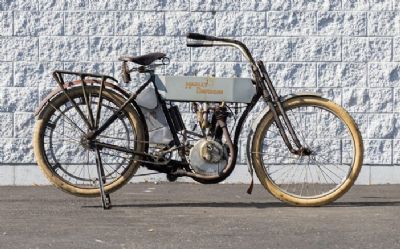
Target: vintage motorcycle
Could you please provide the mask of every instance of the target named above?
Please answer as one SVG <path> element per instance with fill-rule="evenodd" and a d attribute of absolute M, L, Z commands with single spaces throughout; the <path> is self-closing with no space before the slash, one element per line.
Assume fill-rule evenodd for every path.
<path fill-rule="evenodd" d="M 192 33 L 187 34 L 187 47 L 231 46 L 239 49 L 250 64 L 253 78 L 220 78 L 210 77 L 164 76 L 155 74 L 155 68 L 168 64 L 169 60 L 162 52 L 133 57 L 122 57 L 122 80 L 127 83 L 131 81 L 131 73 L 136 72 L 148 75 L 147 80 L 132 93 L 128 93 L 117 85 L 118 81 L 111 76 L 65 71 L 56 71 L 52 74 L 59 86 L 43 100 L 36 113 L 37 118 L 34 133 L 34 152 L 38 165 L 52 183 L 62 190 L 74 195 L 86 197 L 101 196 L 103 208 L 111 208 L 110 193 L 125 185 L 136 172 L 140 165 L 167 175 L 168 180 L 173 181 L 180 177 L 188 177 L 205 184 L 221 182 L 229 176 L 234 169 L 237 158 L 239 141 L 244 141 L 244 134 L 248 133 L 246 151 L 249 170 L 253 178 L 253 168 L 262 185 L 275 197 L 290 204 L 302 206 L 319 206 L 332 202 L 344 194 L 354 183 L 362 166 L 363 154 L 362 138 L 354 120 L 342 107 L 314 93 L 299 93 L 281 97 L 277 93 L 262 61 L 255 61 L 247 47 L 241 41 Z M 257 106 L 258 117 L 243 130 L 247 116 Z M 187 128 L 181 116 L 193 118 Z M 137 63 L 136 67 L 129 67 L 128 63 Z M 247 193 L 251 193 L 253 179 Z M 73 76 L 79 79 L 66 81 Z"/>

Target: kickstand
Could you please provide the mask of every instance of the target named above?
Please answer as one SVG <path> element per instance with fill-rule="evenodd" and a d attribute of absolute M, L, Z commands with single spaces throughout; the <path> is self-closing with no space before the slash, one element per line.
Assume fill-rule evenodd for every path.
<path fill-rule="evenodd" d="M 100 149 L 96 148 L 96 160 L 97 170 L 99 182 L 99 186 L 102 204 L 103 209 L 109 209 L 112 207 L 111 202 L 110 196 L 109 194 L 105 192 L 104 185 L 106 183 L 106 179 L 103 166 L 102 163 L 99 150 Z"/>

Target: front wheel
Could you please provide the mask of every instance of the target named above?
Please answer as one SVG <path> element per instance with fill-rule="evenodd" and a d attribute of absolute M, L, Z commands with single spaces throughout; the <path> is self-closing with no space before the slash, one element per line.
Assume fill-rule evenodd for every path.
<path fill-rule="evenodd" d="M 296 155 L 290 152 L 284 142 L 274 121 L 273 115 L 270 111 L 262 118 L 255 131 L 251 148 L 251 155 L 254 168 L 260 181 L 269 192 L 279 199 L 294 205 L 305 206 L 320 206 L 331 202 L 342 196 L 352 186 L 358 175 L 362 165 L 363 155 L 363 147 L 361 135 L 353 119 L 342 107 L 328 100 L 315 96 L 300 96 L 289 99 L 282 104 L 298 138 L 303 146 L 311 151 L 311 155 Z"/>

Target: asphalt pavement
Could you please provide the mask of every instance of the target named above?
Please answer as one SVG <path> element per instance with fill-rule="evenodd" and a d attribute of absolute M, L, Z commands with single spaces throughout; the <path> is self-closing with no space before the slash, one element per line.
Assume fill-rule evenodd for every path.
<path fill-rule="evenodd" d="M 102 210 L 99 198 L 80 198 L 69 195 L 51 186 L 13 187 L 0 187 L 0 249 L 49 248 L 87 249 L 99 248 L 158 248 L 162 249 L 175 248 L 195 249 L 202 248 L 308 248 L 400 248 L 400 185 L 355 186 L 339 200 L 328 206 L 313 208 L 293 207 L 276 200 L 260 185 L 255 185 L 253 195 L 246 194 L 247 185 L 235 184 L 206 185 L 183 183 L 144 183 L 127 185 L 111 195 L 113 206 L 111 210 Z"/>

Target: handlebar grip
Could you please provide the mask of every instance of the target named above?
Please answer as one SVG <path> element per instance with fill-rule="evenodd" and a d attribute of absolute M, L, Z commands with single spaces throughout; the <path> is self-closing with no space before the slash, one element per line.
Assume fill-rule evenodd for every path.
<path fill-rule="evenodd" d="M 209 36 L 197 33 L 187 33 L 187 37 L 188 39 L 199 40 L 213 41 L 216 40 L 216 37 L 212 36 Z"/>
<path fill-rule="evenodd" d="M 195 41 L 191 40 L 187 40 L 187 47 L 212 47 L 213 45 L 213 41 L 201 40 Z"/>

